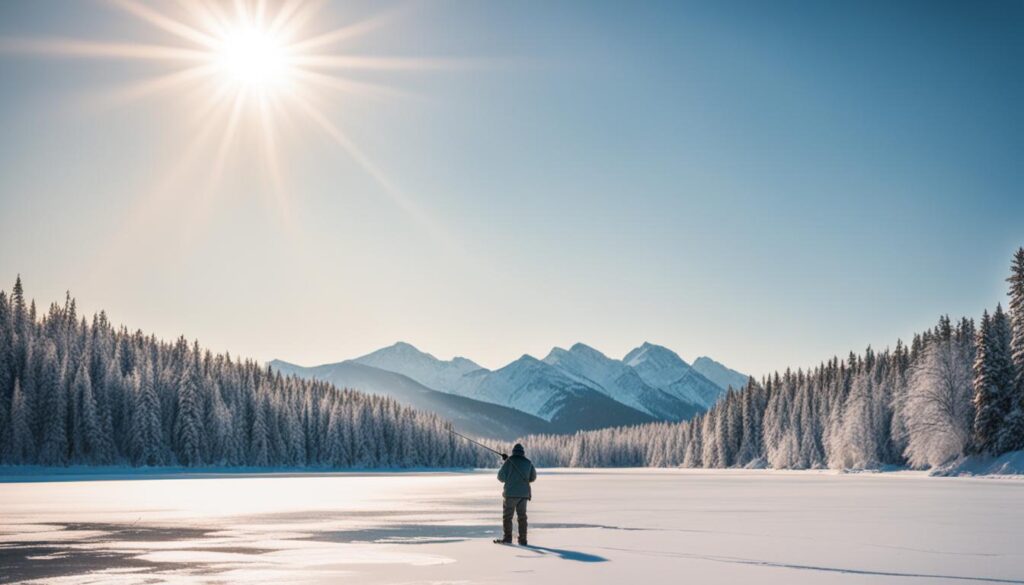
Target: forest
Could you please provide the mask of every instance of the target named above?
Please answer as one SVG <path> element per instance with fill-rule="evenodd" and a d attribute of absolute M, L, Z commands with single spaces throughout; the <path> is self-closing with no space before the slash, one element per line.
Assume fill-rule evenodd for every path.
<path fill-rule="evenodd" d="M 10 295 L 0 291 L 0 463 L 53 466 L 102 465 L 210 467 L 353 468 L 479 467 L 492 460 L 448 433 L 450 424 L 438 417 L 401 406 L 393 400 L 282 375 L 252 361 L 212 354 L 181 338 L 171 344 L 142 333 L 113 328 L 102 311 L 89 321 L 78 316 L 74 299 L 69 294 L 63 305 L 54 304 L 40 317 L 33 302 L 27 304 L 19 276 Z"/>
<path fill-rule="evenodd" d="M 451 424 L 431 414 L 404 407 L 392 399 L 281 374 L 255 362 L 212 353 L 183 338 L 171 343 L 111 325 L 103 311 L 89 320 L 79 316 L 71 295 L 39 316 L 34 302 L 26 301 L 20 276 L 9 295 L 0 290 L 0 465 L 94 465 L 349 469 L 353 468 L 484 467 L 495 465 L 493 456 L 450 434 Z M 656 423 L 559 435 L 532 436 L 521 439 L 538 465 L 574 467 L 644 466 L 875 469 L 899 466 L 930 469 L 969 454 L 995 455 L 1024 448 L 1024 250 L 1015 253 L 1010 271 L 1008 311 L 999 304 L 979 320 L 940 318 L 936 326 L 888 349 L 835 357 L 812 368 L 776 372 L 732 390 L 708 412 L 682 423 Z"/>
<path fill-rule="evenodd" d="M 1024 247 L 1013 256 L 1010 276 L 1008 312 L 1000 305 L 983 313 L 979 324 L 965 317 L 955 322 L 944 315 L 933 329 L 914 335 L 909 346 L 898 340 L 894 348 L 833 358 L 810 369 L 787 370 L 748 381 L 745 388 L 731 389 L 709 412 L 683 423 L 658 423 L 577 433 L 569 436 L 546 435 L 523 438 L 535 462 L 544 466 L 593 467 L 630 466 L 727 468 L 731 467 L 878 469 L 906 466 L 919 469 L 937 467 L 968 454 L 996 455 L 1024 448 Z"/>

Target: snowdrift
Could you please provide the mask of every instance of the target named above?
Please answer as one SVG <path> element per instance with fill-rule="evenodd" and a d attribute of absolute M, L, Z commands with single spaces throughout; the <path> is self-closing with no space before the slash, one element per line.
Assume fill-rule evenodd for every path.
<path fill-rule="evenodd" d="M 929 475 L 946 477 L 969 476 L 1010 477 L 1018 479 L 1024 479 L 1024 450 L 1005 453 L 997 457 L 978 455 L 974 455 L 961 458 L 947 465 L 932 470 Z"/>

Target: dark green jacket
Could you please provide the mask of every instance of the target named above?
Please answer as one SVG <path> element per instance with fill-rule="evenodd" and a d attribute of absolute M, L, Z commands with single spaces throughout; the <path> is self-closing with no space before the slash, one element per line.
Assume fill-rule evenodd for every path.
<path fill-rule="evenodd" d="M 532 495 L 530 483 L 536 480 L 536 471 L 531 461 L 522 455 L 512 455 L 504 462 L 497 475 L 499 481 L 504 482 L 503 497 L 517 497 L 530 499 Z"/>

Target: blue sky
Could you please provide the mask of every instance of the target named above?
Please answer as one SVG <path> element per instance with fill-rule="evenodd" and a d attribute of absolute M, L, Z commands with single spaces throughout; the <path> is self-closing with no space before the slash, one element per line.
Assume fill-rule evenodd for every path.
<path fill-rule="evenodd" d="M 757 3 L 423 2 L 393 4 L 328 3 L 309 27 L 326 29 L 385 13 L 385 24 L 336 49 L 350 54 L 444 59 L 448 66 L 353 72 L 358 80 L 386 85 L 402 95 L 317 94 L 323 110 L 386 178 L 386 186 L 326 134 L 283 107 L 281 124 L 292 129 L 278 151 L 283 187 L 275 192 L 254 143 L 256 130 L 243 129 L 218 181 L 209 180 L 213 157 L 201 152 L 182 176 L 172 175 L 190 140 L 204 128 L 188 121 L 203 97 L 170 90 L 125 104 L 97 108 L 97 96 L 167 71 L 165 63 L 72 58 L 0 49 L 0 278 L 23 274 L 31 294 L 45 304 L 71 289 L 87 312 L 105 308 L 114 320 L 168 337 L 184 334 L 220 351 L 313 364 L 355 356 L 402 338 L 441 357 L 464 355 L 491 367 L 581 340 L 617 358 L 645 340 L 668 345 L 689 360 L 705 354 L 749 373 L 816 363 L 836 353 L 882 346 L 930 326 L 940 313 L 976 315 L 1002 299 L 1010 254 L 1024 242 L 1024 68 L 1024 5 L 1018 2 Z M 0 38 L 67 37 L 166 44 L 176 39 L 105 3 L 0 3 Z"/>

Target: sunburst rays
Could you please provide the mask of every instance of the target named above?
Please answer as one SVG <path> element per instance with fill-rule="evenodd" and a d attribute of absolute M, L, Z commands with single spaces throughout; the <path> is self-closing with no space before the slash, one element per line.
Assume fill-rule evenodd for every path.
<path fill-rule="evenodd" d="M 354 164 L 363 170 L 397 206 L 437 237 L 442 231 L 348 135 L 322 104 L 334 104 L 340 99 L 384 99 L 409 96 L 405 91 L 354 75 L 361 72 L 413 71 L 464 66 L 452 60 L 365 55 L 343 51 L 340 47 L 379 30 L 400 12 L 393 9 L 334 27 L 322 27 L 322 3 L 303 0 L 234 0 L 228 3 L 209 0 L 179 0 L 174 4 L 148 4 L 138 0 L 105 0 L 108 5 L 132 18 L 146 42 L 60 38 L 0 38 L 0 54 L 115 61 L 151 62 L 152 73 L 106 91 L 91 102 L 104 108 L 122 107 L 146 99 L 199 97 L 198 102 L 187 107 L 187 126 L 195 128 L 163 181 L 157 181 L 152 199 L 165 198 L 168 183 L 186 172 L 183 167 L 200 179 L 202 196 L 193 195 L 193 213 L 208 206 L 217 195 L 230 161 L 234 155 L 257 156 L 262 162 L 261 174 L 281 219 L 286 225 L 292 216 L 282 148 L 285 114 L 295 113 L 310 129 L 327 134 Z M 152 209 L 128 214 L 137 220 L 160 213 Z"/>

